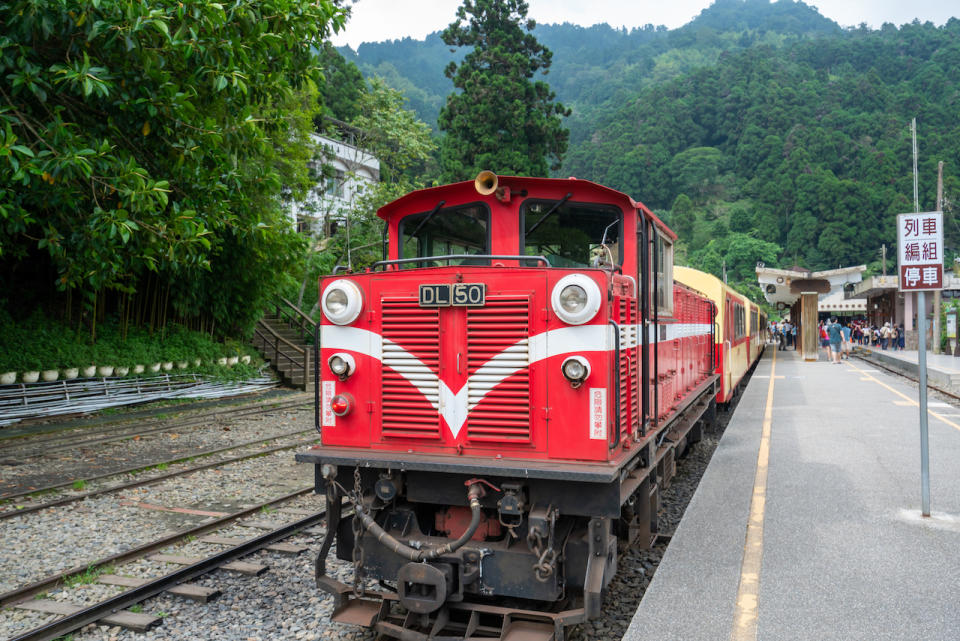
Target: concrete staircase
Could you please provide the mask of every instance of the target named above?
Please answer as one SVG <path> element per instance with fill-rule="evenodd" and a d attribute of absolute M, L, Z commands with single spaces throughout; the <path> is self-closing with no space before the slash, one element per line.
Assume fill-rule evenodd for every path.
<path fill-rule="evenodd" d="M 252 344 L 271 365 L 285 383 L 293 387 L 305 390 L 312 390 L 314 385 L 313 344 L 312 336 L 316 324 L 304 313 L 287 300 L 282 300 L 256 324 Z"/>

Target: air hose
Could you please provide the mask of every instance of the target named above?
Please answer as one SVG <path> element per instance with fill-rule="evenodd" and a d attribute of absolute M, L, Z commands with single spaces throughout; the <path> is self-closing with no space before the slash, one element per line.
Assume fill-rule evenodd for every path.
<path fill-rule="evenodd" d="M 416 549 L 398 540 L 381 527 L 361 506 L 355 504 L 356 512 L 366 530 L 373 535 L 376 540 L 393 552 L 413 562 L 421 562 L 454 552 L 460 548 L 471 539 L 479 527 L 482 516 L 480 501 L 483 490 L 479 483 L 474 483 L 469 486 L 467 494 L 472 514 L 471 522 L 462 535 L 454 541 L 435 548 L 425 549 Z"/>

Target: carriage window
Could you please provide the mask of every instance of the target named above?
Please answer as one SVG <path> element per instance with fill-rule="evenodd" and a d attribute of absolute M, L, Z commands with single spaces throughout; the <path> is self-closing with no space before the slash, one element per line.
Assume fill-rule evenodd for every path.
<path fill-rule="evenodd" d="M 733 305 L 734 331 L 734 339 L 737 340 L 744 338 L 746 335 L 746 326 L 745 309 L 743 305 L 735 302 Z"/>
<path fill-rule="evenodd" d="M 656 262 L 657 280 L 656 303 L 660 312 L 672 313 L 673 309 L 673 243 L 657 233 L 656 240 Z"/>
<path fill-rule="evenodd" d="M 558 201 L 527 201 L 522 205 L 521 238 L 521 254 L 526 255 L 541 255 L 546 257 L 554 267 L 588 267 L 612 262 L 618 265 L 622 264 L 622 213 L 618 208 L 606 205 L 574 203 L 563 203 L 558 207 Z"/>
<path fill-rule="evenodd" d="M 424 257 L 425 258 L 448 255 L 479 255 L 490 254 L 489 211 L 484 205 L 476 204 L 467 206 L 441 209 L 432 214 L 427 212 L 408 215 L 401 220 L 399 228 L 400 248 L 398 255 L 402 258 Z M 446 261 L 432 261 L 428 260 L 402 265 L 406 267 L 417 267 L 464 264 L 490 264 L 488 259 L 476 259 L 463 258 Z"/>

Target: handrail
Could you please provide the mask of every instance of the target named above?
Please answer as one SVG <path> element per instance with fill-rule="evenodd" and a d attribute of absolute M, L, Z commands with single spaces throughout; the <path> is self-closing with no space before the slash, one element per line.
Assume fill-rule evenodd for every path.
<path fill-rule="evenodd" d="M 285 321 L 289 327 L 299 329 L 300 337 L 304 342 L 309 343 L 317 326 L 317 322 L 290 301 L 283 297 L 279 297 L 279 300 L 274 303 L 274 307 L 278 318 Z"/>
<path fill-rule="evenodd" d="M 275 340 L 291 348 L 298 353 L 302 354 L 307 353 L 305 349 L 291 342 L 277 333 L 270 327 L 261 321 L 258 321 L 258 325 L 254 329 L 255 336 L 261 328 L 267 331 Z"/>
<path fill-rule="evenodd" d="M 415 257 L 380 261 L 373 263 L 370 270 L 375 270 L 377 267 L 410 263 L 433 261 L 447 261 L 461 259 L 467 259 L 474 260 L 478 259 L 501 260 L 535 260 L 543 263 L 548 267 L 552 266 L 546 257 L 541 255 L 537 256 L 531 255 L 500 255 L 478 254 L 454 254 L 450 255 Z"/>
<path fill-rule="evenodd" d="M 257 338 L 262 344 L 262 348 L 265 357 L 270 358 L 269 348 L 273 351 L 272 359 L 279 370 L 279 360 L 283 359 L 295 367 L 302 368 L 304 389 L 308 388 L 310 368 L 310 349 L 298 346 L 281 336 L 265 323 L 258 321 L 254 329 L 254 343 L 257 344 Z M 292 356 L 280 350 L 281 344 L 293 350 L 300 358 L 296 359 Z M 272 345 L 270 339 L 272 337 Z"/>
<path fill-rule="evenodd" d="M 300 317 L 304 320 L 311 326 L 316 326 L 317 322 L 314 320 L 307 314 L 294 304 L 285 298 L 281 296 L 280 300 L 290 308 L 296 315 Z"/>

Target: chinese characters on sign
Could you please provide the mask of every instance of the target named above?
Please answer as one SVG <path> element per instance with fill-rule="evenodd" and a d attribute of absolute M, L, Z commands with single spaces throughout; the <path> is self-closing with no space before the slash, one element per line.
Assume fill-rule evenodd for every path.
<path fill-rule="evenodd" d="M 943 288 L 943 225 L 941 212 L 925 212 L 927 213 L 902 214 L 897 216 L 898 238 L 898 260 L 901 291 L 934 290 Z"/>
<path fill-rule="evenodd" d="M 606 388 L 589 388 L 591 409 L 590 414 L 590 439 L 601 440 L 606 440 L 607 436 L 606 423 Z"/>

